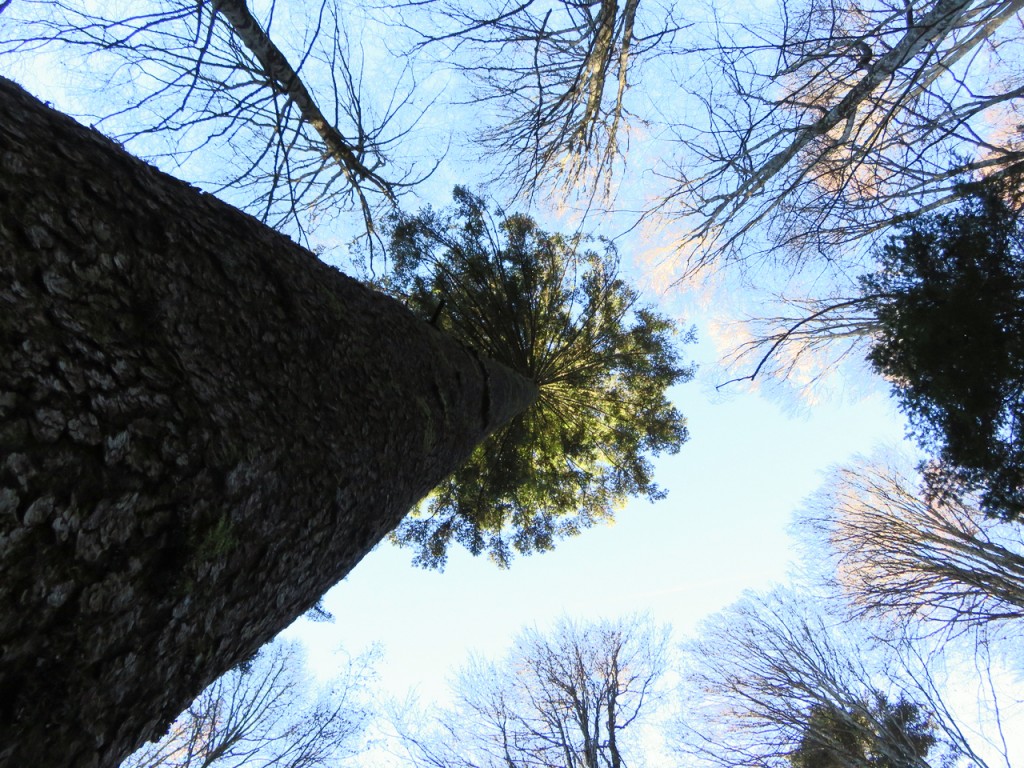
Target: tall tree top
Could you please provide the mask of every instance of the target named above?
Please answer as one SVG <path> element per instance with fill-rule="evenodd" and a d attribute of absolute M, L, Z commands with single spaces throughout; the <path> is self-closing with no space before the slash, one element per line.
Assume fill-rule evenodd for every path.
<path fill-rule="evenodd" d="M 880 327 L 869 357 L 876 370 L 892 381 L 894 392 L 918 442 L 940 459 L 932 474 L 932 490 L 941 495 L 943 486 L 963 487 L 980 491 L 982 509 L 1005 518 L 1017 518 L 1024 509 L 1024 446 L 1019 439 L 1024 418 L 1024 233 L 1019 215 L 1005 199 L 1005 187 L 988 184 L 964 188 L 968 196 L 956 210 L 931 215 L 911 222 L 881 250 L 879 270 L 863 279 L 863 291 L 873 304 Z"/>
<path fill-rule="evenodd" d="M 396 215 L 388 229 L 393 270 L 382 283 L 389 292 L 405 297 L 409 305 L 444 331 L 485 356 L 505 364 L 537 384 L 539 395 L 533 407 L 496 434 L 424 501 L 417 513 L 395 532 L 398 542 L 418 547 L 417 563 L 435 568 L 444 565 L 448 543 L 454 539 L 476 554 L 486 551 L 495 562 L 506 567 L 513 553 L 551 550 L 556 540 L 610 518 L 630 497 L 643 495 L 653 500 L 665 495 L 653 481 L 650 455 L 675 452 L 688 436 L 684 417 L 667 399 L 670 386 L 691 379 L 694 368 L 681 364 L 675 341 L 690 342 L 693 332 L 678 334 L 672 321 L 640 303 L 638 293 L 621 279 L 616 248 L 607 240 L 545 232 L 526 214 L 491 216 L 483 199 L 457 186 L 454 207 L 441 211 L 426 208 L 415 215 Z"/>

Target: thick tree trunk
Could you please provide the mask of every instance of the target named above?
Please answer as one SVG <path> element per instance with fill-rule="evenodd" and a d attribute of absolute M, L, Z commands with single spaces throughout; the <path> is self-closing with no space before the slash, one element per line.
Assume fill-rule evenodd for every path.
<path fill-rule="evenodd" d="M 367 289 L 244 214 L 132 158 L 106 139 L 45 107 L 11 82 L 0 82 L 0 764 L 23 766 L 114 766 L 142 741 L 155 736 L 209 681 L 249 656 L 347 573 L 427 491 L 460 463 L 483 436 L 532 402 L 537 390 L 526 381 L 458 346 L 391 300 Z"/>

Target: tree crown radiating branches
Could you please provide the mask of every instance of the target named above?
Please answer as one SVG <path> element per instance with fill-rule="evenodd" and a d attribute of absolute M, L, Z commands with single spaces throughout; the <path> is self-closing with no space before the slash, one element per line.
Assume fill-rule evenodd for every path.
<path fill-rule="evenodd" d="M 458 541 L 474 553 L 486 551 L 495 562 L 505 566 L 513 554 L 549 550 L 557 540 L 608 518 L 630 497 L 642 494 L 653 500 L 664 494 L 652 481 L 649 455 L 676 451 L 688 436 L 683 416 L 667 400 L 667 389 L 692 377 L 692 368 L 681 365 L 674 341 L 675 324 L 639 302 L 638 294 L 618 276 L 618 256 L 611 242 L 547 233 L 526 215 L 512 214 L 493 220 L 481 198 L 456 187 L 454 209 L 397 216 L 388 227 L 393 272 L 382 283 L 442 329 L 481 354 L 505 364 L 537 384 L 538 398 L 534 406 L 486 441 L 460 469 L 426 499 L 418 515 L 406 520 L 395 534 L 399 542 L 419 547 L 418 564 L 443 566 L 449 541 Z"/>
<path fill-rule="evenodd" d="M 330 689 L 316 691 L 300 668 L 305 661 L 296 648 L 278 641 L 264 648 L 250 661 L 231 670 L 205 689 L 171 725 L 165 737 L 144 746 L 122 763 L 122 768 L 311 768 L 328 768 L 357 753 L 371 713 L 364 697 L 371 675 L 369 656 L 351 659 L 345 672 Z"/>
<path fill-rule="evenodd" d="M 903 646 L 872 647 L 864 628 L 827 610 L 812 597 L 777 588 L 768 594 L 747 594 L 742 600 L 707 620 L 698 638 L 683 646 L 682 708 L 677 723 L 677 749 L 691 764 L 732 768 L 923 768 L 956 764 L 961 757 L 978 759 L 926 671 Z"/>
<path fill-rule="evenodd" d="M 626 108 L 629 91 L 639 78 L 638 70 L 644 59 L 669 52 L 681 24 L 676 21 L 671 5 L 635 0 L 601 0 L 597 2 L 514 0 L 492 7 L 454 0 L 412 4 L 419 13 L 409 21 L 421 36 L 420 50 L 443 48 L 445 61 L 467 76 L 474 89 L 472 100 L 494 114 L 492 121 L 476 132 L 476 139 L 489 155 L 500 158 L 500 176 L 519 193 L 529 196 L 546 186 L 562 192 L 608 192 L 618 161 L 624 161 L 630 123 L 640 118 Z"/>
<path fill-rule="evenodd" d="M 1024 540 L 1019 525 L 985 518 L 981 510 L 962 498 L 948 498 L 941 502 L 929 502 L 917 491 L 914 479 L 887 460 L 864 460 L 838 470 L 824 490 L 817 495 L 800 517 L 800 528 L 812 537 L 816 559 L 822 552 L 836 572 L 828 577 L 831 587 L 848 600 L 853 611 L 905 622 L 924 620 L 926 628 L 955 634 L 966 629 L 1024 619 Z"/>
<path fill-rule="evenodd" d="M 695 43 L 683 87 L 701 107 L 677 128 L 680 141 L 674 189 L 663 199 L 663 213 L 682 219 L 688 228 L 686 270 L 696 271 L 716 261 L 748 262 L 767 251 L 792 268 L 809 262 L 839 264 L 852 257 L 851 246 L 893 224 L 957 199 L 957 178 L 972 173 L 998 177 L 1017 169 L 1023 159 L 1017 117 L 1022 101 L 1020 58 L 1023 42 L 1019 0 L 846 0 L 839 2 L 779 3 L 763 21 L 739 17 L 722 6 L 712 8 L 704 45 Z"/>
<path fill-rule="evenodd" d="M 891 225 L 956 199 L 956 179 L 968 173 L 1000 177 L 1024 165 L 1019 116 L 1023 95 L 1021 0 L 805 0 L 755 8 L 693 7 L 677 20 L 670 4 L 621 0 L 595 2 L 515 0 L 487 8 L 460 0 L 379 4 L 393 26 L 395 16 L 420 40 L 404 61 L 453 68 L 467 77 L 480 146 L 500 163 L 499 180 L 510 191 L 554 190 L 559 196 L 609 183 L 613 170 L 628 163 L 628 126 L 642 126 L 664 165 L 640 168 L 652 197 L 631 208 L 684 221 L 680 255 L 690 272 L 719 259 L 746 262 L 766 248 L 789 265 L 842 262 L 853 256 L 851 246 Z M 122 85 L 134 79 L 135 95 L 124 103 L 137 122 L 122 135 L 167 133 L 177 160 L 209 144 L 238 160 L 226 186 L 247 188 L 271 220 L 313 208 L 327 215 L 348 201 L 367 214 L 372 196 L 389 197 L 409 179 L 405 174 L 385 175 L 384 166 L 411 124 L 398 116 L 413 94 L 381 99 L 375 116 L 346 38 L 347 17 L 356 11 L 331 0 L 307 8 L 307 30 L 297 43 L 268 33 L 276 16 L 287 15 L 269 0 L 253 15 L 242 0 L 148 0 L 118 17 L 94 15 L 85 0 L 27 1 L 7 6 L 0 50 L 19 55 L 45 42 L 97 53 Z M 642 66 L 654 58 L 676 72 L 678 88 L 667 89 Z"/>

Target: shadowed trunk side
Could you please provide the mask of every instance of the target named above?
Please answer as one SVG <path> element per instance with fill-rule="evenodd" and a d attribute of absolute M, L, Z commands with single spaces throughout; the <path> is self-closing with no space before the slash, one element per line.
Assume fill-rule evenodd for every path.
<path fill-rule="evenodd" d="M 532 383 L 454 343 L 397 303 L 344 276 L 261 223 L 131 157 L 105 138 L 46 107 L 0 77 L 0 360 L 0 765 L 114 766 L 138 744 L 158 734 L 206 684 L 250 655 L 342 578 L 426 492 L 459 465 L 481 439 L 536 399 Z"/>

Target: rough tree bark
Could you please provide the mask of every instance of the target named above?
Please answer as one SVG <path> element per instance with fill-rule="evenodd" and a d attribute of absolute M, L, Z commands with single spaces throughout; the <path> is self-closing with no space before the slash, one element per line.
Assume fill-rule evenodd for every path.
<path fill-rule="evenodd" d="M 0 503 L 0 765 L 114 766 L 143 740 L 155 736 L 205 685 L 255 651 L 349 571 L 431 487 L 457 466 L 486 434 L 533 401 L 533 384 L 455 344 L 391 300 L 364 288 L 246 215 L 134 159 L 110 141 L 44 106 L 14 84 L 0 80 Z"/>

